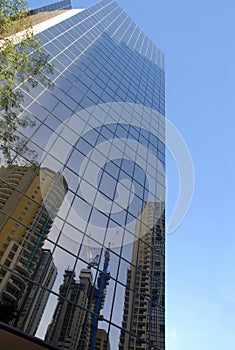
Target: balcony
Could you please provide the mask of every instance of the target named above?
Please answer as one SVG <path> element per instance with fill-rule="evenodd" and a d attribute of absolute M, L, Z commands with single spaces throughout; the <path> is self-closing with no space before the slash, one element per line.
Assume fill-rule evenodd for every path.
<path fill-rule="evenodd" d="M 17 302 L 17 298 L 12 294 L 6 290 L 5 291 L 4 289 L 3 294 L 6 298 L 7 299 L 14 302 Z"/>
<path fill-rule="evenodd" d="M 16 171 L 15 171 L 8 177 L 8 181 L 11 181 L 12 178 L 13 180 L 16 179 L 19 181 L 17 182 L 21 181 L 21 180 L 23 176 L 22 172 Z"/>
<path fill-rule="evenodd" d="M 22 290 L 22 286 L 17 285 L 14 280 L 15 279 L 10 278 L 8 282 L 11 288 L 15 290 L 16 292 L 20 292 Z"/>
<path fill-rule="evenodd" d="M 1 189 L 0 192 L 0 198 L 3 200 L 7 200 L 11 194 L 12 192 L 11 190 L 11 193 L 6 193 L 5 190 Z"/>
<path fill-rule="evenodd" d="M 26 283 L 24 279 L 18 274 L 15 273 L 13 276 L 14 279 L 20 282 L 23 286 L 24 287 L 26 287 Z"/>
<path fill-rule="evenodd" d="M 30 274 L 27 268 L 20 262 L 18 262 L 16 266 L 16 270 L 20 272 L 23 272 L 24 275 L 28 277 L 30 277 Z"/>

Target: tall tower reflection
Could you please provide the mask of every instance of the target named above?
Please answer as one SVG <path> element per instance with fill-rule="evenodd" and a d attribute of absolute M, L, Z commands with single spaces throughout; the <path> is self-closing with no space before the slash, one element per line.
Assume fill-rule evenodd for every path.
<path fill-rule="evenodd" d="M 138 238 L 134 241 L 132 255 L 131 266 L 127 273 L 127 277 L 125 297 L 122 329 L 121 333 L 119 350 L 127 350 L 150 349 L 164 349 L 165 339 L 165 243 L 165 225 L 164 202 L 151 202 L 147 201 L 143 210 L 139 212 L 139 219 L 136 223 L 135 234 Z M 149 345 L 145 343 L 147 338 Z"/>

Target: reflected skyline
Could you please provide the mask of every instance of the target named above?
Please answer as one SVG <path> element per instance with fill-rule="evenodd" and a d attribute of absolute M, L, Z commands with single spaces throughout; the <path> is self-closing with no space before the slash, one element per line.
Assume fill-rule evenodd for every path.
<path fill-rule="evenodd" d="M 36 335 L 59 347 L 77 350 L 82 346 L 90 350 L 96 350 L 97 342 L 107 350 L 118 350 L 122 348 L 122 339 L 134 346 L 133 350 L 139 349 L 140 339 L 142 349 L 154 348 L 158 350 L 165 350 L 164 329 L 164 312 L 158 313 L 159 304 L 164 311 L 164 212 L 165 192 L 165 87 L 164 55 L 121 8 L 116 1 L 104 0 L 84 10 L 68 10 L 52 18 L 42 25 L 38 35 L 47 54 L 51 55 L 51 62 L 54 66 L 53 87 L 45 90 L 40 84 L 35 88 L 25 91 L 18 87 L 24 93 L 23 114 L 29 113 L 35 124 L 34 128 L 17 131 L 26 138 L 28 147 L 38 155 L 41 198 L 45 209 L 51 218 L 51 226 L 43 240 L 43 249 L 49 250 L 58 273 L 55 282 L 46 287 L 40 282 L 39 291 L 51 290 Z M 137 310 L 128 310 L 129 318 L 126 324 L 124 318 L 127 309 L 125 303 L 128 291 L 137 304 L 146 303 L 145 333 L 131 325 Z M 58 187 L 54 195 L 59 195 L 63 198 L 54 216 L 55 205 L 47 198 L 47 187 L 43 185 L 43 170 L 47 167 L 51 172 L 62 174 L 58 179 Z M 149 256 L 145 266 L 135 256 L 138 249 Z M 149 266 L 158 261 L 161 254 L 161 270 Z M 135 283 L 129 282 L 130 278 L 134 280 L 141 274 L 137 292 Z M 153 215 L 145 217 L 149 203 Z M 89 265 L 97 255 L 95 263 L 89 270 Z M 144 282 L 144 274 L 146 283 L 142 294 L 141 286 Z M 156 323 L 150 328 L 152 317 Z M 156 239 L 161 231 L 161 240 Z M 18 220 L 18 214 L 14 214 L 14 219 Z M 64 182 L 68 185 L 65 191 Z M 26 223 L 26 229 L 31 225 Z M 20 189 L 21 196 L 24 191 Z"/>

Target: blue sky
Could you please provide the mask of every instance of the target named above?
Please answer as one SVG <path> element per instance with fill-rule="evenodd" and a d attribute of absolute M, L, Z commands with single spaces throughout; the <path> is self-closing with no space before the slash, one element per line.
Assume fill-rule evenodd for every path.
<path fill-rule="evenodd" d="M 179 229 L 172 235 L 168 237 L 167 250 L 167 316 L 168 350 L 191 350 L 206 349 L 220 350 L 234 347 L 235 339 L 234 325 L 235 321 L 235 274 L 234 269 L 235 257 L 234 253 L 235 245 L 234 201 L 235 195 L 234 187 L 235 175 L 234 149 L 235 83 L 235 23 L 234 19 L 235 5 L 234 0 L 200 0 L 196 2 L 183 0 L 174 1 L 166 0 L 117 0 L 126 11 L 166 55 L 166 115 L 177 127 L 187 144 L 192 155 L 195 171 L 195 193 L 190 211 Z M 167 169 L 168 191 L 168 215 L 169 217 L 176 200 L 178 188 L 177 171 L 169 156 Z M 73 1 L 74 7 L 87 7 L 97 1 Z M 42 6 L 53 1 L 27 1 L 31 7 Z"/>

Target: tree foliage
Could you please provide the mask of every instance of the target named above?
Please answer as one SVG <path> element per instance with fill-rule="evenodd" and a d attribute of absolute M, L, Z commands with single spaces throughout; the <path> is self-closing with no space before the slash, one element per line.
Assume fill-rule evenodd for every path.
<path fill-rule="evenodd" d="M 52 85 L 50 78 L 48 78 L 53 72 L 53 67 L 49 62 L 49 55 L 44 52 L 40 41 L 38 37 L 33 35 L 33 30 L 30 24 L 30 17 L 24 0 L 0 0 L 0 139 L 1 137 L 0 149 L 8 165 L 13 163 L 14 156 L 15 152 L 24 157 L 35 161 L 35 152 L 27 147 L 27 140 L 16 131 L 22 128 L 32 127 L 36 124 L 23 112 L 22 104 L 24 100 L 24 92 L 39 85 L 40 84 L 47 88 Z"/>

